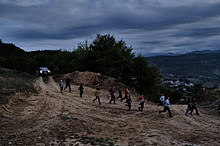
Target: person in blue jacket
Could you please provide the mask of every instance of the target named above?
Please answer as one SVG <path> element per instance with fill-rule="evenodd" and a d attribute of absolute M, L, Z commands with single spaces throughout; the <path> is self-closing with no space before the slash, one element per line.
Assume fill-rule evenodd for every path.
<path fill-rule="evenodd" d="M 168 112 L 171 119 L 173 117 L 170 111 L 169 106 L 170 103 L 169 102 L 170 98 L 168 96 L 164 103 L 164 110 L 159 111 L 159 114 L 161 114 L 161 112 L 166 112 L 168 109 Z"/>

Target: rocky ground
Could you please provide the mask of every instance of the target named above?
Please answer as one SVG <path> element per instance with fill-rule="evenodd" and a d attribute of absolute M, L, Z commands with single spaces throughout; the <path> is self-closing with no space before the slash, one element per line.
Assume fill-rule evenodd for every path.
<path fill-rule="evenodd" d="M 220 116 L 214 112 L 217 111 L 208 110 L 198 107 L 200 115 L 184 116 L 187 105 L 169 105 L 174 118 L 169 118 L 168 113 L 157 114 L 159 110 L 163 109 L 163 107 L 159 107 L 155 104 L 146 101 L 145 106 L 143 111 L 138 111 L 138 100 L 139 95 L 134 91 L 130 93 L 132 97 L 132 108 L 129 112 L 125 106 L 125 101 L 121 102 L 116 98 L 116 104 L 109 104 L 109 99 L 105 96 L 108 92 L 107 86 L 102 88 L 101 105 L 98 104 L 98 101 L 92 102 L 95 97 L 94 94 L 95 89 L 93 85 L 97 82 L 110 85 L 115 83 L 113 79 L 96 75 L 86 72 L 87 76 L 79 72 L 71 74 L 67 74 L 63 76 L 50 77 L 46 80 L 39 76 L 34 83 L 35 90 L 15 94 L 7 104 L 2 104 L 0 107 L 0 145 L 37 145 L 41 146 L 48 145 L 172 145 L 215 146 L 220 145 Z M 73 81 L 71 85 L 72 89 L 71 93 L 66 90 L 60 94 L 59 85 L 59 80 L 64 78 L 69 75 Z M 80 83 L 84 83 L 84 93 L 82 98 L 80 98 L 78 88 Z M 125 86 L 117 82 L 117 86 Z"/>

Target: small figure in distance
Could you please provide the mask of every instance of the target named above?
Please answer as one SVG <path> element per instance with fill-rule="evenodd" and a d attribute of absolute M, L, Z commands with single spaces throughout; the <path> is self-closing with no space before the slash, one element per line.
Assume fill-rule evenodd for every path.
<path fill-rule="evenodd" d="M 196 110 L 196 115 L 199 115 L 197 107 L 196 108 L 197 100 L 195 96 L 192 101 L 192 108 L 190 113 L 191 115 L 194 109 Z"/>
<path fill-rule="evenodd" d="M 96 86 L 96 90 L 100 90 L 99 82 Z"/>
<path fill-rule="evenodd" d="M 61 93 L 62 93 L 63 89 L 63 79 L 62 81 L 61 79 L 59 84 Z"/>
<path fill-rule="evenodd" d="M 159 106 L 164 106 L 165 97 L 164 94 L 161 94 L 161 95 L 160 99 L 161 103 L 157 105 Z"/>
<path fill-rule="evenodd" d="M 126 105 L 124 105 L 129 107 L 129 112 L 131 108 L 131 103 L 132 101 L 130 96 L 128 96 L 128 99 L 126 101 Z"/>
<path fill-rule="evenodd" d="M 80 92 L 81 93 L 79 93 L 81 98 L 82 98 L 83 92 L 84 87 L 83 87 L 82 83 L 81 83 L 78 89 Z"/>
<path fill-rule="evenodd" d="M 95 92 L 94 92 L 96 97 L 93 101 L 93 104 L 95 100 L 98 99 L 99 104 L 101 105 L 100 99 L 101 91 L 98 89 L 97 88 Z"/>
<path fill-rule="evenodd" d="M 123 90 L 125 93 L 125 97 L 121 99 L 122 102 L 124 99 L 128 99 L 128 95 L 129 91 L 127 87 L 126 86 L 125 90 Z"/>
<path fill-rule="evenodd" d="M 113 100 L 113 104 L 116 104 L 115 99 L 114 92 L 115 94 L 115 88 L 113 84 L 110 90 L 111 100 L 109 101 L 110 105 Z"/>
<path fill-rule="evenodd" d="M 116 98 L 121 98 L 120 101 L 122 101 L 122 88 L 120 87 L 118 91 L 119 92 L 119 96 Z"/>
<path fill-rule="evenodd" d="M 144 105 L 144 98 L 142 94 L 139 99 L 139 108 L 138 106 L 139 111 L 143 111 Z"/>
<path fill-rule="evenodd" d="M 66 81 L 66 85 L 64 89 L 65 90 L 68 86 L 69 88 L 69 92 L 71 92 L 71 88 L 70 85 L 71 81 L 69 76 L 67 76 Z"/>
<path fill-rule="evenodd" d="M 188 112 L 191 111 L 192 111 L 192 102 L 191 98 L 188 98 L 188 107 L 185 114 L 187 117 Z M 190 114 L 191 114 L 191 113 L 190 112 Z"/>

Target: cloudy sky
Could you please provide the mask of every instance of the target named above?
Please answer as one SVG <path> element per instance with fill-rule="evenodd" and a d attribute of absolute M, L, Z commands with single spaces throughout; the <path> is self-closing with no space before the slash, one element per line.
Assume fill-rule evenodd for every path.
<path fill-rule="evenodd" d="M 0 0 L 0 39 L 6 43 L 12 43 L 26 51 L 41 50 L 49 49 L 54 50 L 59 49 L 72 50 L 77 48 L 78 43 L 83 43 L 86 39 L 90 43 L 96 38 L 96 34 L 108 34 L 113 35 L 118 40 L 122 39 L 126 42 L 127 46 L 132 46 L 134 52 L 143 54 L 156 53 L 184 53 L 199 50 L 220 50 L 220 0 Z"/>

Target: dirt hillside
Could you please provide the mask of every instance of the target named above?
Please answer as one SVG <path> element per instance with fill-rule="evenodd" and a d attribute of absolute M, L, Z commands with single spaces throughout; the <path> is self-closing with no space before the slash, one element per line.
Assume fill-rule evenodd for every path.
<path fill-rule="evenodd" d="M 138 106 L 137 99 L 139 95 L 133 92 L 132 97 L 132 110 L 128 112 L 125 106 L 125 101 L 121 102 L 116 98 L 116 104 L 109 104 L 109 99 L 105 96 L 108 92 L 107 88 L 103 88 L 101 98 L 101 105 L 98 104 L 98 101 L 92 102 L 94 98 L 94 84 L 99 82 L 101 86 L 114 84 L 113 79 L 109 78 L 105 78 L 101 76 L 96 78 L 97 74 L 87 72 L 85 73 L 78 72 L 54 78 L 49 76 L 48 81 L 44 82 L 42 77 L 37 78 L 34 85 L 36 90 L 35 92 L 24 92 L 21 94 L 17 94 L 6 104 L 0 106 L 0 127 L 0 144 L 3 145 L 65 145 L 137 145 L 172 145 L 215 146 L 220 145 L 220 117 L 210 111 L 198 107 L 200 115 L 185 116 L 186 105 L 169 105 L 174 118 L 169 118 L 168 113 L 163 113 L 159 115 L 158 111 L 164 108 L 145 101 L 145 106 L 142 112 L 137 110 Z M 65 79 L 66 76 L 70 76 L 72 82 L 71 86 L 72 90 L 71 94 L 67 89 L 61 94 L 58 83 L 60 79 Z M 84 86 L 84 93 L 82 98 L 79 97 L 78 86 L 83 82 Z M 124 85 L 117 82 L 119 87 Z"/>
<path fill-rule="evenodd" d="M 198 100 L 201 106 L 205 108 L 212 109 L 219 112 L 220 114 L 220 89 L 208 89 L 208 90 L 200 92 L 196 97 Z"/>

